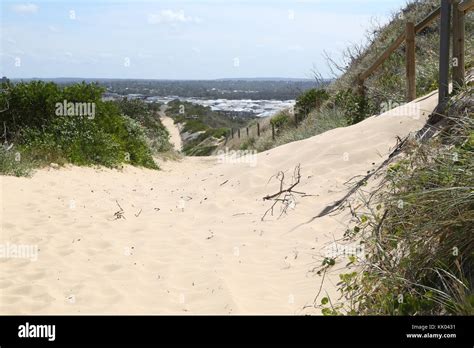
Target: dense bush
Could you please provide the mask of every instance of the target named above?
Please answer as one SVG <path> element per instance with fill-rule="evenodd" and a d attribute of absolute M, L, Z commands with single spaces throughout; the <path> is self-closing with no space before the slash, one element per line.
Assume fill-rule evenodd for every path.
<path fill-rule="evenodd" d="M 158 106 L 154 104 L 147 104 L 140 100 L 133 100 L 123 99 L 123 100 L 116 102 L 121 112 L 125 115 L 138 122 L 144 129 L 149 144 L 155 153 L 169 151 L 172 147 L 169 141 L 170 136 L 168 131 L 162 124 L 158 115 L 157 116 Z"/>
<path fill-rule="evenodd" d="M 370 100 L 362 96 L 357 94 L 351 89 L 346 90 L 337 92 L 334 98 L 334 107 L 338 109 L 343 112 L 349 124 L 356 124 L 364 119 L 373 112 L 375 111 L 373 106 Z"/>
<path fill-rule="evenodd" d="M 67 162 L 79 165 L 102 165 L 113 167 L 126 163 L 152 168 L 157 168 L 152 156 L 147 135 L 162 134 L 160 144 L 167 144 L 167 133 L 162 131 L 161 123 L 154 122 L 140 105 L 133 105 L 135 112 L 128 112 L 138 120 L 123 115 L 119 107 L 111 102 L 102 102 L 101 97 L 103 89 L 93 84 L 77 84 L 61 88 L 55 84 L 38 81 L 27 83 L 5 84 L 1 93 L 3 101 L 7 101 L 8 108 L 0 113 L 0 124 L 4 125 L 3 142 L 7 144 L 15 144 L 15 150 L 21 154 L 21 162 L 30 161 L 31 165 L 37 166 L 46 165 L 52 162 L 62 164 Z M 68 115 L 66 111 L 58 112 L 58 105 L 65 102 L 70 103 L 88 103 L 93 113 Z M 3 154 L 4 159 L 0 172 L 11 174 L 7 159 L 12 156 Z"/>
<path fill-rule="evenodd" d="M 291 119 L 289 114 L 286 112 L 281 112 L 275 116 L 271 118 L 270 123 L 278 130 L 280 130 L 291 123 Z"/>
<path fill-rule="evenodd" d="M 314 88 L 309 90 L 308 90 L 303 93 L 297 98 L 295 106 L 295 111 L 299 119 L 301 119 L 307 116 L 309 112 L 315 109 L 319 109 L 325 101 L 329 99 L 329 93 L 324 89 L 318 89 Z"/>

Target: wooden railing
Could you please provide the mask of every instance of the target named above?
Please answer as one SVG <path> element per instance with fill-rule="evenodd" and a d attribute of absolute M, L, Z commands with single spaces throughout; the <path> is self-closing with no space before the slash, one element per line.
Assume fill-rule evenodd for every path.
<path fill-rule="evenodd" d="M 424 29 L 442 14 L 442 6 L 439 6 L 416 25 L 412 22 L 407 22 L 405 29 L 375 61 L 368 69 L 359 74 L 357 78 L 358 90 L 360 94 L 365 94 L 364 82 L 371 75 L 389 58 L 391 54 L 405 42 L 406 46 L 406 61 L 407 101 L 413 101 L 416 97 L 416 75 L 415 62 L 416 44 L 415 39 L 416 35 Z M 465 13 L 474 9 L 474 0 L 442 0 L 442 5 L 444 1 L 449 5 L 449 12 L 453 9 L 453 24 L 452 28 L 453 36 L 453 55 L 452 70 L 453 74 L 452 78 L 455 86 L 459 86 L 463 85 L 465 76 L 464 41 Z M 447 26 L 448 28 L 448 41 L 441 39 L 440 52 L 440 82 L 442 82 L 442 67 L 443 63 L 441 57 L 446 56 L 446 52 L 442 52 L 443 48 L 447 44 L 447 54 L 449 60 L 449 39 L 450 13 L 445 16 L 448 20 Z M 440 83 L 440 87 L 446 88 L 445 83 Z M 442 25 L 441 32 L 446 25 Z"/>

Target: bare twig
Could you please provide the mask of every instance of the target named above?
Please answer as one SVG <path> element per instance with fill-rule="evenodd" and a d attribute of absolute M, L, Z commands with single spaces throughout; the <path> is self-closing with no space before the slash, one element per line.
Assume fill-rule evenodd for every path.
<path fill-rule="evenodd" d="M 120 205 L 116 199 L 116 203 L 120 209 L 120 210 L 114 213 L 114 217 L 113 220 L 124 219 L 126 219 L 124 215 L 124 211 L 122 207 Z"/>
<path fill-rule="evenodd" d="M 273 216 L 274 209 L 276 205 L 281 204 L 281 208 L 280 217 L 287 212 L 289 207 L 294 207 L 296 203 L 296 199 L 295 195 L 299 195 L 303 197 L 308 196 L 303 192 L 294 191 L 294 189 L 300 182 L 301 178 L 300 167 L 300 163 L 295 167 L 294 171 L 291 184 L 288 188 L 284 189 L 285 179 L 285 174 L 282 170 L 278 174 L 271 177 L 270 180 L 275 177 L 280 183 L 278 192 L 274 194 L 268 195 L 262 198 L 265 201 L 270 200 L 274 201 L 272 205 L 264 214 L 261 219 L 263 221 L 269 212 Z"/>

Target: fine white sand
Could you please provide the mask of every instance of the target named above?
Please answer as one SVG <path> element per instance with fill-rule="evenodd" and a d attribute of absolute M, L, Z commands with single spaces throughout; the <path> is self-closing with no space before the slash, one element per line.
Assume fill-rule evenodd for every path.
<path fill-rule="evenodd" d="M 332 130 L 309 139 L 288 144 L 257 155 L 255 163 L 218 163 L 217 157 L 187 158 L 179 162 L 165 162 L 160 164 L 163 170 L 155 171 L 131 167 L 118 170 L 72 167 L 38 170 L 31 179 L 0 176 L 0 243 L 14 245 L 37 245 L 39 250 L 36 261 L 18 258 L 0 258 L 0 314 L 142 313 L 153 314 L 185 313 L 294 314 L 319 313 L 315 308 L 302 308 L 311 304 L 320 287 L 321 277 L 310 271 L 320 265 L 326 244 L 342 236 L 349 220 L 348 212 L 321 218 L 294 229 L 346 194 L 345 182 L 356 175 L 363 175 L 380 164 L 395 145 L 397 135 L 402 137 L 421 128 L 437 102 L 437 95 L 433 94 L 426 98 L 380 116 L 370 118 L 354 126 Z M 298 199 L 295 207 L 278 220 L 278 210 L 263 223 L 260 218 L 272 203 L 261 200 L 264 196 L 278 191 L 278 181 L 268 179 L 280 170 L 285 171 L 290 178 L 296 164 L 301 164 L 301 182 L 297 189 L 313 196 Z M 321 293 L 338 298 L 335 285 L 344 262 L 326 277 Z M 119 209 L 116 200 L 123 209 L 124 219 L 114 220 L 114 215 Z"/>
<path fill-rule="evenodd" d="M 179 128 L 175 124 L 173 119 L 167 116 L 166 117 L 165 111 L 167 107 L 166 108 L 166 105 L 161 108 L 161 109 L 159 113 L 160 117 L 162 123 L 168 131 L 170 135 L 170 143 L 173 144 L 175 150 L 180 151 L 182 150 L 182 140 L 180 134 Z"/>

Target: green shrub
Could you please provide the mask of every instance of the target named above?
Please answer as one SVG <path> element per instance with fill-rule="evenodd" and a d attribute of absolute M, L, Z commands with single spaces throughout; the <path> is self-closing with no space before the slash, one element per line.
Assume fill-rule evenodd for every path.
<path fill-rule="evenodd" d="M 231 130 L 227 128 L 216 128 L 218 129 L 213 129 L 210 133 L 209 131 L 209 135 L 217 139 L 224 138 L 231 134 Z"/>
<path fill-rule="evenodd" d="M 146 140 L 154 152 L 155 153 L 170 151 L 173 147 L 169 141 L 170 136 L 169 133 L 162 123 L 157 113 L 158 107 L 154 104 L 147 104 L 140 100 L 132 100 L 125 99 L 115 102 L 123 114 L 138 122 L 144 129 L 146 137 Z"/>
<path fill-rule="evenodd" d="M 371 114 L 374 108 L 370 101 L 366 97 L 356 94 L 351 88 L 346 90 L 337 92 L 334 98 L 334 102 L 335 108 L 339 109 L 340 112 L 344 113 L 349 124 L 355 124 L 361 121 Z"/>
<path fill-rule="evenodd" d="M 52 162 L 62 164 L 69 162 L 78 165 L 100 165 L 115 167 L 123 163 L 153 168 L 157 168 L 153 159 L 147 133 L 157 135 L 161 124 L 153 121 L 149 114 L 143 114 L 140 120 L 138 113 L 133 113 L 140 121 L 122 115 L 118 106 L 111 102 L 102 102 L 101 97 L 103 89 L 93 84 L 78 84 L 61 88 L 54 84 L 36 81 L 29 83 L 8 84 L 8 88 L 2 92 L 2 97 L 8 100 L 9 108 L 0 114 L 0 123 L 5 124 L 6 130 L 6 142 L 17 144 L 24 160 L 31 161 L 31 166 L 42 166 Z M 75 103 L 91 103 L 94 107 L 95 114 L 68 116 L 57 112 L 56 104 L 65 101 Z M 10 172 L 10 162 L 4 160 L 1 172 Z M 164 146 L 167 142 L 167 131 L 158 141 Z M 146 129 L 139 121 L 151 127 Z M 133 105 L 138 108 L 142 105 Z"/>
<path fill-rule="evenodd" d="M 320 89 L 314 88 L 304 92 L 297 98 L 295 106 L 295 111 L 299 119 L 306 117 L 309 113 L 311 111 L 315 109 L 319 109 L 325 101 L 329 99 L 329 93 L 324 89 Z"/>
<path fill-rule="evenodd" d="M 256 144 L 257 139 L 254 137 L 250 137 L 244 141 L 240 146 L 240 150 L 245 150 L 254 149 Z"/>
<path fill-rule="evenodd" d="M 31 162 L 24 159 L 19 151 L 15 148 L 11 148 L 8 150 L 4 147 L 0 145 L 0 174 L 3 175 L 23 176 L 27 176 L 31 174 L 32 169 Z"/>
<path fill-rule="evenodd" d="M 278 130 L 280 130 L 287 126 L 291 123 L 291 119 L 288 113 L 286 112 L 281 112 L 275 116 L 271 118 L 270 123 Z"/>
<path fill-rule="evenodd" d="M 188 120 L 185 124 L 182 130 L 184 132 L 192 133 L 196 133 L 201 131 L 205 131 L 210 128 L 207 126 L 199 120 Z"/>

